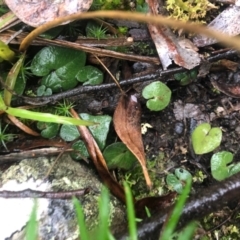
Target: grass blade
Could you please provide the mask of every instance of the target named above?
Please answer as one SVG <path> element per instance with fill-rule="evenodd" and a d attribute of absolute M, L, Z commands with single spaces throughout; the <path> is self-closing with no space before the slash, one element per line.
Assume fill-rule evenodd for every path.
<path fill-rule="evenodd" d="M 171 239 L 171 235 L 173 234 L 178 222 L 180 217 L 185 203 L 191 188 L 191 181 L 187 181 L 186 184 L 185 188 L 183 190 L 182 194 L 180 195 L 174 208 L 169 219 L 160 239 L 163 240 L 167 240 Z"/>
<path fill-rule="evenodd" d="M 34 200 L 34 204 L 32 210 L 29 221 L 28 222 L 26 228 L 26 240 L 37 240 L 38 238 L 38 230 L 37 213 L 37 202 L 38 201 Z"/>
<path fill-rule="evenodd" d="M 73 198 L 73 203 L 74 205 L 77 218 L 80 234 L 81 240 L 89 240 L 88 232 L 85 224 L 84 215 L 83 210 L 81 205 L 76 197 Z"/>
<path fill-rule="evenodd" d="M 130 237 L 129 239 L 133 240 L 137 240 L 137 229 L 135 215 L 135 211 L 133 203 L 133 199 L 131 191 L 129 187 L 125 181 L 124 183 L 124 187 L 126 198 L 127 209 L 128 223 L 129 233 Z"/>

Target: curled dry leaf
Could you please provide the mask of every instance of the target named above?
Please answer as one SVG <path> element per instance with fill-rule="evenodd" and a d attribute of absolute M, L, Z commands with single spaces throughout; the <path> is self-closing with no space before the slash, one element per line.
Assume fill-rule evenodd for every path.
<path fill-rule="evenodd" d="M 119 100 L 118 104 L 115 110 L 113 118 L 114 126 L 115 130 L 119 137 L 122 141 L 136 157 L 141 165 L 146 182 L 150 189 L 152 185 L 146 166 L 146 162 L 144 150 L 144 146 L 142 141 L 141 128 L 141 124 L 140 120 L 141 116 L 141 107 L 136 96 L 133 93 L 128 95 L 122 95 Z"/>
<path fill-rule="evenodd" d="M 29 1 L 9 0 L 4 0 L 7 5 L 16 16 L 25 23 L 33 27 L 37 27 L 45 23 L 53 20 L 56 18 L 65 16 L 79 12 L 83 12 L 88 10 L 92 4 L 92 0 L 61 0 L 63 1 L 55 0 L 50 1 L 48 0 L 33 0 Z"/>

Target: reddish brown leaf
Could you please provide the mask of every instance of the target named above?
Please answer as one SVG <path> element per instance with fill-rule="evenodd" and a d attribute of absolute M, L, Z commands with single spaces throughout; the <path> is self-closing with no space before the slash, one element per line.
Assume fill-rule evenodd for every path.
<path fill-rule="evenodd" d="M 176 192 L 171 192 L 166 195 L 162 196 L 150 197 L 146 197 L 142 199 L 139 199 L 135 204 L 135 208 L 136 214 L 138 218 L 143 218 L 143 219 L 147 217 L 146 210 L 146 206 L 150 211 L 151 215 L 158 213 L 169 207 L 173 205 L 173 201 L 177 195 Z"/>
<path fill-rule="evenodd" d="M 152 185 L 146 166 L 146 162 L 144 150 L 144 146 L 142 141 L 141 128 L 141 121 L 140 123 L 141 115 L 141 107 L 136 96 L 133 93 L 128 95 L 122 95 L 119 100 L 118 104 L 115 110 L 113 118 L 114 126 L 117 134 L 122 141 L 136 157 L 141 165 L 146 182 L 150 189 Z"/>
<path fill-rule="evenodd" d="M 125 203 L 125 195 L 123 187 L 115 180 L 108 170 L 105 159 L 104 158 L 96 142 L 92 136 L 90 132 L 86 126 L 78 126 L 78 129 L 85 144 L 91 158 L 99 174 L 103 181 L 108 187 L 111 192 L 120 200 L 124 203 Z M 73 117 L 79 119 L 79 118 L 78 114 L 73 110 L 75 109 L 71 109 L 71 113 Z"/>
<path fill-rule="evenodd" d="M 31 135 L 36 136 L 38 136 L 41 135 L 27 126 L 14 116 L 10 115 L 8 115 L 8 118 L 19 128 L 25 132 Z"/>
<path fill-rule="evenodd" d="M 26 151 L 32 149 L 47 147 L 64 148 L 65 148 L 69 145 L 67 143 L 60 138 L 48 139 L 47 139 L 40 137 L 34 138 L 30 137 L 20 137 L 13 142 L 9 142 L 7 145 L 8 149 L 10 152 L 14 152 L 15 149 L 17 149 L 20 151 Z"/>

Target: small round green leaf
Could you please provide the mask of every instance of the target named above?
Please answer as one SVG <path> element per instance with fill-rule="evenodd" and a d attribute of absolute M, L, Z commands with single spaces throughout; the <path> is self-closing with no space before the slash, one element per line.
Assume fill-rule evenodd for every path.
<path fill-rule="evenodd" d="M 214 154 L 211 159 L 211 171 L 212 175 L 216 180 L 220 181 L 225 179 L 229 177 L 229 169 L 227 165 L 228 164 L 232 162 L 233 158 L 233 154 L 229 152 L 225 151 L 223 151 Z"/>
<path fill-rule="evenodd" d="M 168 186 L 170 189 L 174 189 L 176 192 L 180 194 L 182 192 L 183 188 L 181 181 L 173 174 L 171 173 L 169 174 L 168 174 L 166 178 L 166 182 Z"/>
<path fill-rule="evenodd" d="M 137 161 L 136 157 L 129 151 L 125 144 L 121 143 L 122 142 L 117 142 L 107 146 L 103 153 L 105 159 L 107 163 L 109 169 L 114 169 L 118 168 L 128 170 L 133 167 L 133 166 Z"/>
<path fill-rule="evenodd" d="M 208 153 L 212 151 L 217 148 L 220 144 L 222 139 L 222 133 L 221 129 L 217 127 L 213 128 L 212 129 L 209 123 L 202 123 L 194 129 L 194 130 L 191 137 L 192 139 L 193 148 L 196 154 L 203 154 Z"/>
<path fill-rule="evenodd" d="M 78 160 L 82 160 L 84 158 L 88 158 L 89 156 L 88 152 L 83 141 L 80 140 L 76 142 L 72 145 L 72 147 L 75 151 L 70 153 L 70 155 L 73 159 Z"/>
<path fill-rule="evenodd" d="M 154 82 L 146 86 L 143 90 L 142 94 L 145 99 L 148 99 L 147 104 L 147 106 L 150 110 L 155 111 L 159 111 L 164 109 L 169 104 L 171 97 L 171 91 L 164 83 L 157 81 L 159 82 Z"/>
<path fill-rule="evenodd" d="M 48 96 L 52 95 L 52 89 L 50 88 L 46 88 L 46 86 L 44 85 L 40 85 L 42 86 L 38 87 L 37 92 L 37 96 Z"/>
<path fill-rule="evenodd" d="M 73 141 L 79 137 L 80 135 L 78 130 L 76 126 L 72 125 L 67 125 L 63 124 L 61 127 L 60 132 L 60 137 L 65 141 Z"/>
<path fill-rule="evenodd" d="M 39 130 L 43 130 L 41 132 L 41 136 L 45 138 L 49 138 L 48 139 L 55 137 L 57 135 L 59 128 L 59 124 L 47 122 L 46 123 L 44 122 L 39 122 L 37 123 L 37 127 Z"/>
<path fill-rule="evenodd" d="M 192 180 L 192 176 L 190 172 L 182 168 L 178 168 L 175 170 L 175 174 L 179 180 L 186 182 L 188 180 Z"/>
<path fill-rule="evenodd" d="M 97 68 L 89 65 L 89 66 L 82 67 L 77 74 L 76 77 L 79 82 L 83 82 L 83 85 L 94 85 L 101 84 L 103 81 L 103 73 Z"/>

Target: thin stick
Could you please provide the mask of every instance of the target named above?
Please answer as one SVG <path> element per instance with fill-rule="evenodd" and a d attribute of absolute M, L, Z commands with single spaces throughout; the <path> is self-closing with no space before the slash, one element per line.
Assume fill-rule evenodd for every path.
<path fill-rule="evenodd" d="M 141 13 L 132 12 L 116 11 L 96 11 L 92 12 L 78 13 L 58 18 L 52 21 L 42 25 L 31 32 L 22 42 L 20 46 L 20 51 L 26 50 L 31 43 L 37 36 L 46 31 L 52 28 L 62 24 L 65 22 L 83 19 L 100 18 L 125 19 L 141 22 L 154 24 L 157 25 L 165 25 L 176 28 L 183 29 L 186 31 L 206 35 L 212 38 L 214 38 L 228 46 L 236 48 L 238 50 L 240 50 L 240 37 L 231 37 L 227 35 L 213 29 L 200 24 L 180 21 L 170 18 L 159 15 L 157 16 L 152 15 L 148 15 Z"/>
<path fill-rule="evenodd" d="M 79 197 L 77 196 L 82 196 L 90 192 L 90 188 L 84 188 L 86 189 L 81 189 L 63 192 L 47 192 L 39 191 L 28 189 L 20 191 L 0 191 L 0 197 L 3 198 L 40 198 L 59 199 L 70 199 L 74 196 Z"/>
<path fill-rule="evenodd" d="M 108 73 L 114 81 L 120 90 L 123 95 L 124 93 L 124 92 L 121 87 L 118 81 L 117 80 L 110 71 L 100 59 L 95 55 L 94 56 L 100 63 Z"/>

